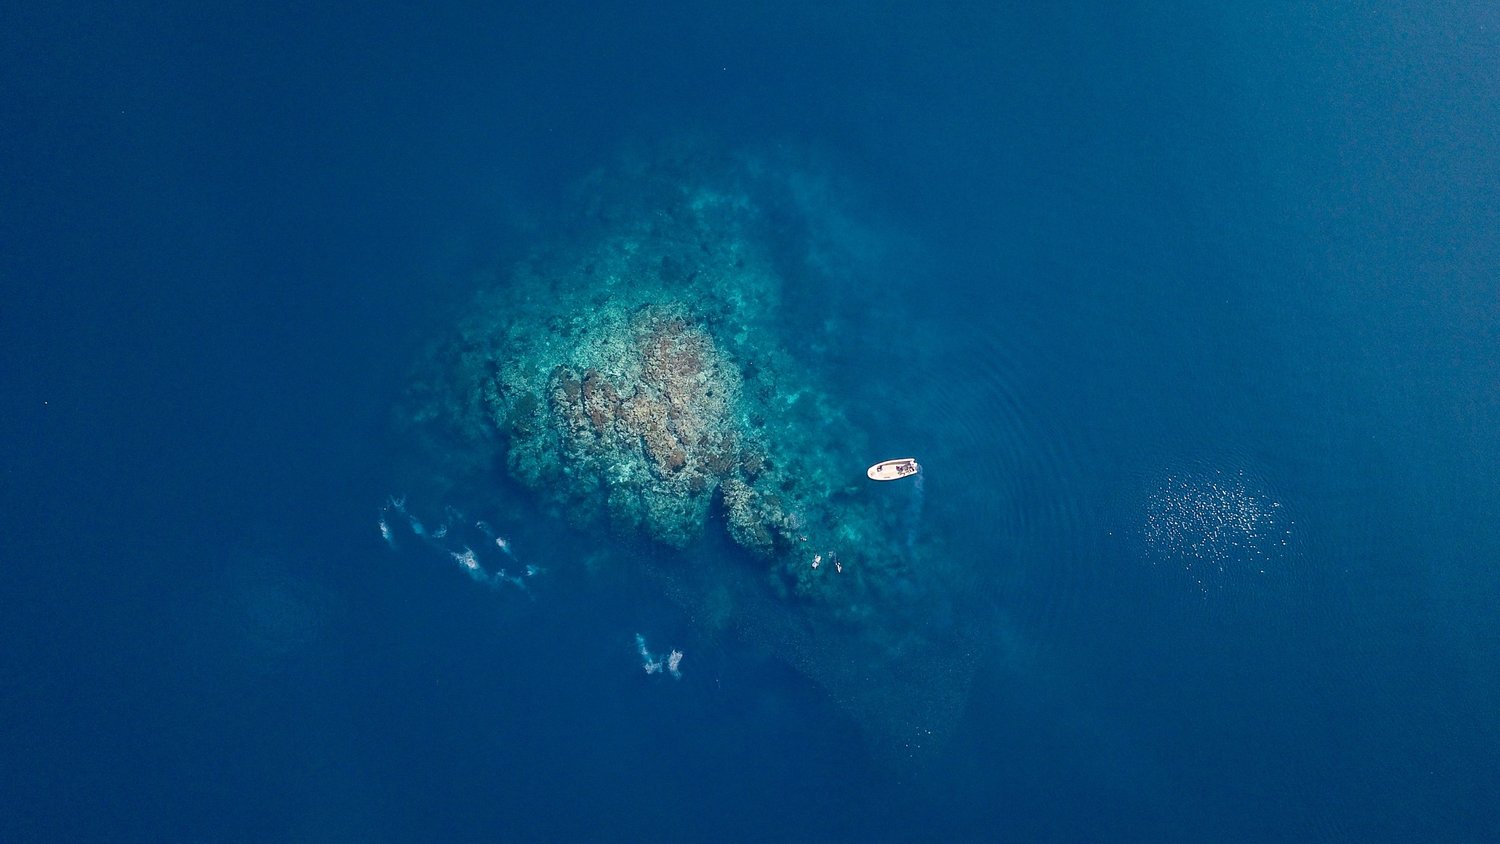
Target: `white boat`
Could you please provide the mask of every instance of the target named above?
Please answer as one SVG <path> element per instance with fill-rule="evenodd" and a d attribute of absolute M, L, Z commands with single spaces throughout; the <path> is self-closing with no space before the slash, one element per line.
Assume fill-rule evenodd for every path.
<path fill-rule="evenodd" d="M 867 469 L 867 475 L 870 479 L 878 481 L 890 481 L 914 475 L 920 472 L 921 468 L 914 458 L 902 458 L 883 461 L 873 465 Z"/>

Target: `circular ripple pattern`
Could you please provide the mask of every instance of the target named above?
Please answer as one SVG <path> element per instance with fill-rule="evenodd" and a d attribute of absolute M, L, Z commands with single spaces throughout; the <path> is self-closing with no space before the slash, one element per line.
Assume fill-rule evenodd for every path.
<path fill-rule="evenodd" d="M 921 460 L 926 481 L 926 502 L 917 543 L 932 552 L 924 562 L 926 576 L 942 579 L 963 600 L 958 622 L 972 628 L 1012 627 L 1020 621 L 1030 634 L 1045 639 L 1075 622 L 1081 590 L 1088 582 L 1092 533 L 1087 527 L 1078 446 L 1084 440 L 1057 403 L 1059 373 L 1066 368 L 1049 339 L 1048 329 L 1031 310 L 989 291 L 982 302 L 944 294 L 935 281 L 922 295 L 871 297 L 860 305 L 874 323 L 901 325 L 899 343 L 886 334 L 852 332 L 842 347 L 849 362 L 846 376 L 862 407 L 883 409 L 868 419 L 879 454 L 911 454 Z M 894 486 L 866 493 L 895 496 L 907 491 Z M 886 312 L 893 302 L 901 302 L 900 312 Z"/>

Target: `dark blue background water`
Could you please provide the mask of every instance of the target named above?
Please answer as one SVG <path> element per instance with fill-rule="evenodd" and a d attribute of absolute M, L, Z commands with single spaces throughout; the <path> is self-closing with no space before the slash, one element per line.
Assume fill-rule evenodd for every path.
<path fill-rule="evenodd" d="M 5 410 L 1 416 L 0 836 L 9 839 L 518 839 L 1487 840 L 1500 833 L 1498 696 L 1500 337 L 1500 16 L 1475 4 L 1351 3 L 1273 12 L 1253 3 L 1168 12 L 1116 3 L 1047 11 L 988 3 L 909 12 L 854 3 L 719 10 L 634 3 L 458 8 L 99 7 L 41 3 L 0 12 L 0 322 Z M 863 186 L 874 215 L 920 244 L 921 294 L 892 283 L 928 327 L 896 373 L 945 398 L 907 420 L 871 421 L 872 434 L 931 453 L 927 515 L 944 513 L 943 482 L 976 465 L 1003 475 L 972 543 L 975 565 L 994 573 L 997 629 L 953 744 L 925 770 L 893 772 L 864 758 L 858 729 L 813 684 L 751 647 L 689 654 L 678 684 L 641 676 L 628 637 L 694 642 L 683 614 L 647 588 L 555 594 L 531 607 L 498 600 L 445 568 L 386 554 L 372 528 L 396 451 L 388 417 L 415 351 L 487 270 L 521 250 L 514 233 L 561 206 L 564 186 L 621 149 L 692 132 L 736 143 L 804 146 Z M 1278 505 L 1288 545 L 1259 558 L 1231 548 L 1227 571 L 1200 589 L 1180 553 L 1141 532 L 1169 474 L 1201 487 L 1228 473 Z M 582 556 L 581 541 L 541 524 L 521 528 L 534 553 Z"/>

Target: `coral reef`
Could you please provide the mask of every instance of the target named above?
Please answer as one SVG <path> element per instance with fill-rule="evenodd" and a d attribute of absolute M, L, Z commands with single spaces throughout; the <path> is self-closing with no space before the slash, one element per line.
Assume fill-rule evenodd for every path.
<path fill-rule="evenodd" d="M 544 422 L 529 439 L 517 431 L 511 449 L 516 461 L 530 466 L 530 449 L 549 447 L 549 429 L 556 430 L 559 452 L 568 470 L 562 491 L 572 499 L 602 495 L 614 526 L 642 528 L 659 541 L 678 547 L 688 544 L 702 528 L 713 494 L 734 463 L 739 441 L 732 418 L 741 390 L 739 371 L 721 352 L 709 334 L 672 309 L 647 306 L 622 320 L 609 319 L 577 338 L 577 364 L 557 363 L 548 376 Z M 507 419 L 511 410 L 498 408 Z"/>
<path fill-rule="evenodd" d="M 688 547 L 712 523 L 717 501 L 730 538 L 765 565 L 781 594 L 829 602 L 851 612 L 909 561 L 880 538 L 890 518 L 855 495 L 868 454 L 842 408 L 787 348 L 782 296 L 792 282 L 806 284 L 817 268 L 786 259 L 786 184 L 744 163 L 709 166 L 692 159 L 597 175 L 589 182 L 593 228 L 571 243 L 540 250 L 473 304 L 456 340 L 443 346 L 432 366 L 447 373 L 420 393 L 416 416 L 447 419 L 469 444 L 493 450 L 512 476 L 556 514 L 580 524 L 642 535 L 675 548 Z M 841 555 L 838 567 L 812 564 L 823 556 Z"/>
<path fill-rule="evenodd" d="M 937 582 L 933 543 L 916 543 L 902 506 L 871 490 L 863 469 L 873 460 L 864 435 L 808 356 L 836 342 L 819 302 L 859 260 L 852 224 L 800 173 L 750 157 L 731 158 L 680 151 L 598 172 L 584 182 L 572 230 L 538 248 L 470 302 L 456 332 L 433 346 L 422 361 L 405 406 L 403 423 L 435 456 L 426 463 L 453 477 L 502 469 L 552 515 L 591 530 L 641 538 L 673 549 L 712 548 L 726 536 L 739 554 L 660 553 L 645 571 L 711 631 L 730 630 L 774 648 L 903 753 L 947 729 L 964 698 L 974 654 L 962 638 L 931 632 L 953 595 Z"/>

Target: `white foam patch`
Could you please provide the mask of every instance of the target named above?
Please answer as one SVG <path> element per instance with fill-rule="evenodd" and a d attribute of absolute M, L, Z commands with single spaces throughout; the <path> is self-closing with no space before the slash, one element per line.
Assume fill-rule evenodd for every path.
<path fill-rule="evenodd" d="M 656 674 L 665 672 L 678 679 L 682 677 L 679 667 L 683 657 L 683 653 L 675 649 L 671 650 L 668 656 L 664 658 L 651 652 L 647 646 L 646 640 L 642 634 L 637 633 L 635 639 L 638 651 L 641 658 L 644 671 L 648 674 Z"/>
<path fill-rule="evenodd" d="M 1265 575 L 1285 558 L 1295 525 L 1277 498 L 1268 493 L 1243 471 L 1231 472 L 1216 470 L 1207 473 L 1167 474 L 1147 494 L 1141 537 L 1147 553 L 1154 563 L 1178 565 L 1204 592 L 1223 588 L 1238 578 Z"/>
<path fill-rule="evenodd" d="M 473 522 L 473 530 L 469 529 L 470 519 L 451 505 L 442 508 L 446 520 L 436 530 L 428 531 L 422 522 L 408 507 L 405 497 L 391 496 L 382 509 L 378 523 L 381 537 L 392 550 L 397 550 L 397 526 L 404 525 L 406 531 L 433 552 L 450 560 L 474 581 L 497 589 L 513 587 L 535 600 L 525 581 L 546 572 L 542 567 L 526 563 L 520 575 L 512 575 L 503 567 L 487 568 L 477 547 L 484 549 L 495 548 L 499 551 L 486 551 L 493 565 L 506 561 L 518 562 L 511 542 L 500 535 L 485 521 Z"/>

